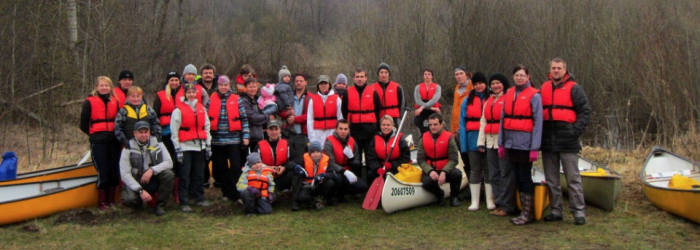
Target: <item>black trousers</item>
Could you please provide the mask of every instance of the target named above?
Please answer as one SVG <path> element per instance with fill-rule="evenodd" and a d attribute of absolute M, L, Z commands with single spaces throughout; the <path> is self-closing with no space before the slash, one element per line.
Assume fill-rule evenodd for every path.
<path fill-rule="evenodd" d="M 122 148 L 121 143 L 117 140 L 107 143 L 92 143 L 90 147 L 92 159 L 94 166 L 97 170 L 98 174 L 98 178 L 97 187 L 104 190 L 109 188 L 118 186 L 120 182 L 120 172 L 119 165 Z"/>
<path fill-rule="evenodd" d="M 244 190 L 241 194 L 241 198 L 243 202 L 244 212 L 246 214 L 268 214 L 272 213 L 272 207 L 270 203 L 263 197 L 258 197 L 249 193 L 248 190 Z"/>
<path fill-rule="evenodd" d="M 221 184 L 221 189 L 223 196 L 235 201 L 241 196 L 235 186 L 242 173 L 242 165 L 240 144 L 235 144 L 233 145 L 224 145 L 220 146 L 216 145 L 212 145 L 212 155 L 211 159 L 212 163 L 212 173 L 215 181 Z M 206 180 L 206 173 L 205 175 L 205 182 Z"/>
<path fill-rule="evenodd" d="M 529 162 L 529 151 L 517 150 L 509 149 L 507 153 L 511 161 L 512 169 L 514 173 L 516 184 L 517 189 L 521 192 L 529 194 L 534 194 L 534 184 L 532 180 L 532 168 L 533 162 Z"/>
<path fill-rule="evenodd" d="M 450 197 L 453 198 L 458 196 L 460 187 L 462 179 L 462 173 L 459 169 L 455 168 L 447 174 L 445 182 L 450 184 Z M 438 184 L 438 181 L 433 180 L 429 174 L 423 173 L 422 178 L 422 184 L 423 188 L 439 197 L 437 199 L 444 199 L 440 195 L 442 190 Z"/>
<path fill-rule="evenodd" d="M 295 201 L 302 203 L 309 202 L 313 201 L 314 197 L 318 196 L 322 196 L 325 200 L 330 201 L 333 197 L 335 190 L 337 186 L 335 181 L 327 177 L 323 183 L 319 184 L 314 188 L 310 185 L 304 185 L 300 188 L 297 196 Z"/>
<path fill-rule="evenodd" d="M 355 138 L 355 142 L 357 143 L 358 147 L 358 156 L 355 157 L 360 157 L 360 164 L 357 166 L 352 166 L 351 171 L 361 180 L 363 176 L 363 173 L 369 170 L 366 162 L 364 162 L 370 149 L 370 144 L 374 137 L 365 138 L 359 139 Z M 369 174 L 365 179 L 367 183 L 371 183 Z"/>

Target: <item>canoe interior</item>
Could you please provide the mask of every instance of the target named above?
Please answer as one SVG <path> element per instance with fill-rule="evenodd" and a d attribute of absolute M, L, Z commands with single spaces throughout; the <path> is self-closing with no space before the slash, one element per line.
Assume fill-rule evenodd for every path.
<path fill-rule="evenodd" d="M 97 179 L 96 175 L 92 176 L 89 176 L 67 179 L 46 181 L 16 184 L 10 185 L 0 186 L 0 204 L 16 202 L 27 199 L 30 199 L 38 197 L 51 195 L 75 188 L 96 183 Z"/>
<path fill-rule="evenodd" d="M 672 175 L 680 172 L 684 176 L 700 181 L 700 164 L 686 158 L 677 155 L 661 148 L 655 147 L 649 155 L 644 165 L 642 173 L 642 180 L 645 184 L 653 187 L 669 189 L 668 185 Z M 663 176 L 659 176 L 660 173 Z"/>

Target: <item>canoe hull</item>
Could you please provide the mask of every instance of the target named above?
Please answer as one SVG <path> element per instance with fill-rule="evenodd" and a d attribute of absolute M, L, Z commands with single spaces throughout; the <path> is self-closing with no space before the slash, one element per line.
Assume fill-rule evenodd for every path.
<path fill-rule="evenodd" d="M 581 179 L 585 202 L 589 204 L 609 212 L 613 210 L 615 205 L 615 201 L 619 195 L 621 190 L 621 175 L 614 171 L 598 165 L 597 164 L 583 158 L 579 157 L 579 171 L 596 171 L 598 167 L 604 169 L 610 176 L 589 176 L 581 175 Z M 560 174 L 560 183 L 562 194 L 568 196 L 568 187 L 566 179 L 562 171 Z"/>
<path fill-rule="evenodd" d="M 408 183 L 398 180 L 395 176 L 390 173 L 386 173 L 386 181 L 382 193 L 381 203 L 383 208 L 386 213 L 392 213 L 403 210 L 426 205 L 433 203 L 437 201 L 437 197 L 423 188 L 421 183 Z M 445 192 L 446 199 L 450 194 L 450 190 L 449 183 L 446 183 L 440 186 Z M 467 187 L 468 180 L 464 174 L 460 187 L 460 191 Z"/>
<path fill-rule="evenodd" d="M 73 165 L 50 169 L 43 170 L 32 172 L 27 173 L 19 174 L 16 179 L 3 181 L 0 181 L 0 186 L 43 181 L 62 179 L 66 179 L 78 177 L 97 175 L 97 172 L 95 168 L 92 163 L 86 163 L 79 166 Z"/>
<path fill-rule="evenodd" d="M 647 185 L 643 186 L 643 193 L 653 205 L 660 209 L 685 218 L 695 222 L 696 223 L 700 223 L 700 197 L 700 192 L 694 191 L 687 191 L 663 189 L 657 188 Z"/>

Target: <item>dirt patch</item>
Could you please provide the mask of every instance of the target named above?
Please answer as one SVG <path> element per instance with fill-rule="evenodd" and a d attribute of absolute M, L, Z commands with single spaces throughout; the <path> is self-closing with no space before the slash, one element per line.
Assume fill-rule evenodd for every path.
<path fill-rule="evenodd" d="M 202 210 L 201 214 L 202 216 L 217 217 L 224 217 L 231 216 L 233 215 L 236 208 L 237 207 L 233 204 L 237 204 L 238 203 L 231 204 L 233 203 L 230 203 L 226 204 L 214 204 L 206 209 Z"/>
<path fill-rule="evenodd" d="M 40 231 L 40 228 L 36 225 L 26 225 L 22 227 L 22 230 L 27 232 L 31 232 L 35 233 Z"/>
<path fill-rule="evenodd" d="M 83 225 L 96 225 L 105 223 L 113 220 L 117 217 L 116 212 L 108 211 L 103 214 L 97 214 L 89 210 L 85 209 L 81 209 L 79 210 L 75 210 L 64 213 L 59 216 L 54 223 L 54 225 L 58 225 L 66 223 L 71 223 Z"/>

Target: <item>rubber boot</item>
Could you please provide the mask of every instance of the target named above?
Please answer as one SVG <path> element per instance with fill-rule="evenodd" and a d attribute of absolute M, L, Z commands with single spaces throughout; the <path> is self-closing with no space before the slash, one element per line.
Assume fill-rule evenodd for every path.
<path fill-rule="evenodd" d="M 116 191 L 116 187 L 109 187 L 107 191 L 106 201 L 106 205 L 110 207 L 114 206 L 115 195 Z"/>
<path fill-rule="evenodd" d="M 533 198 L 534 198 L 533 194 L 531 194 L 521 193 L 521 197 L 522 205 L 523 210 L 520 216 L 516 218 L 512 221 L 515 225 L 525 225 L 531 223 L 534 219 L 534 205 Z"/>
<path fill-rule="evenodd" d="M 477 183 L 475 184 L 468 184 L 470 185 L 471 199 L 471 204 L 468 208 L 469 210 L 474 211 L 478 210 L 479 208 L 480 195 L 480 191 L 481 183 Z"/>
<path fill-rule="evenodd" d="M 173 193 L 174 200 L 176 204 L 180 204 L 179 193 L 179 177 L 176 177 L 174 180 L 173 190 L 172 194 Z"/>
<path fill-rule="evenodd" d="M 493 192 L 492 187 L 490 184 L 487 183 L 483 186 L 485 186 L 485 192 L 487 207 L 488 210 L 492 210 L 496 209 L 496 205 L 495 205 Z"/>
<path fill-rule="evenodd" d="M 98 192 L 98 201 L 99 209 L 101 210 L 105 210 L 107 205 L 106 199 L 107 193 L 106 195 L 106 190 L 102 189 L 99 189 Z"/>

